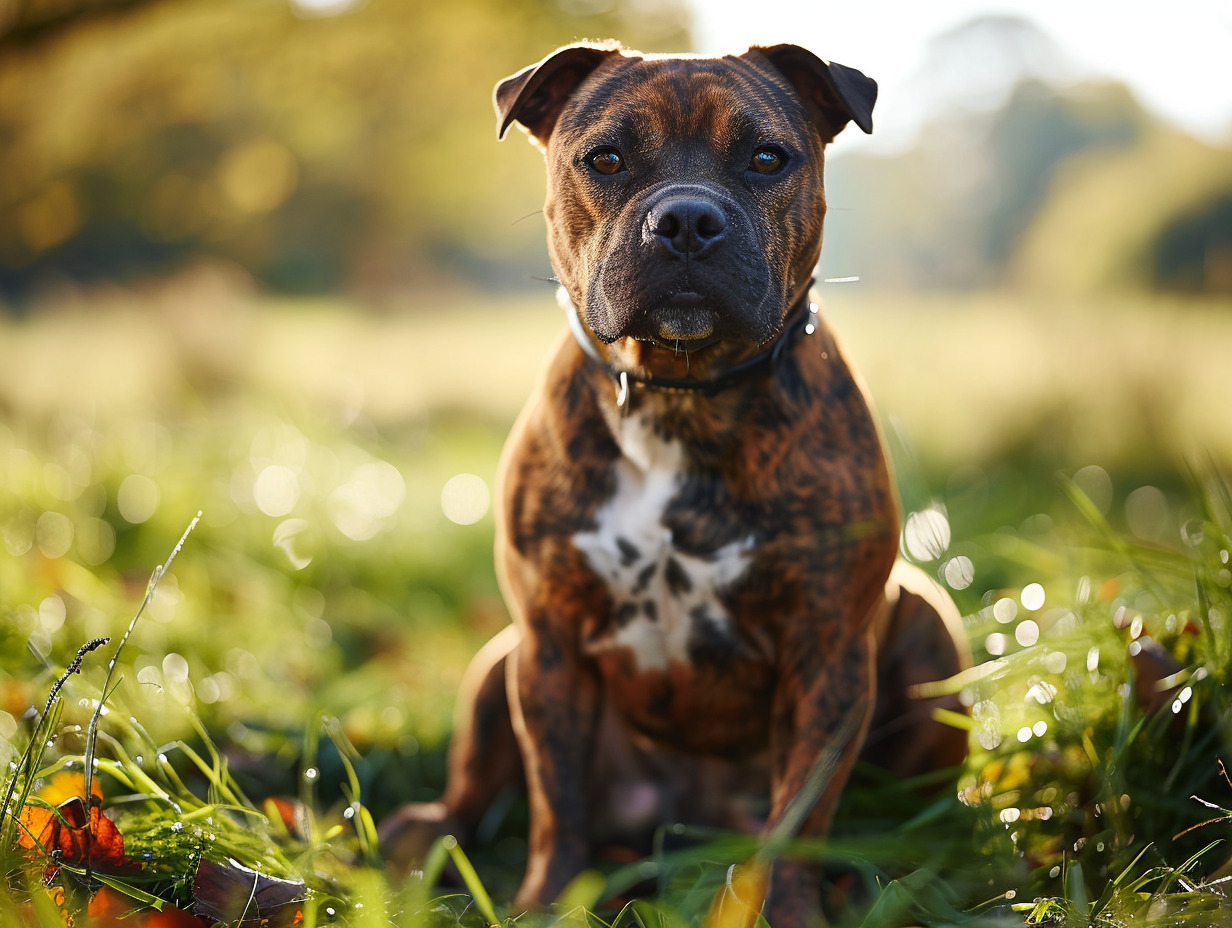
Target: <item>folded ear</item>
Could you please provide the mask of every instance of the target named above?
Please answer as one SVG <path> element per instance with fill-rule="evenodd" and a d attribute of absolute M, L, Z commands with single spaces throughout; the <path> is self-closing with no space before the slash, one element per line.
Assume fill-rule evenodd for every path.
<path fill-rule="evenodd" d="M 621 45 L 613 40 L 598 44 L 580 44 L 563 47 L 539 62 L 498 83 L 494 91 L 494 103 L 498 119 L 498 137 L 502 139 L 512 122 L 519 122 L 541 146 L 545 146 L 564 104 L 580 83 L 608 57 L 621 51 Z"/>
<path fill-rule="evenodd" d="M 877 95 L 877 83 L 859 71 L 833 62 L 826 62 L 802 47 L 790 43 L 766 47 L 755 47 L 749 50 L 763 54 L 794 86 L 812 115 L 825 141 L 829 143 L 850 120 L 866 133 L 872 133 L 872 111 Z"/>

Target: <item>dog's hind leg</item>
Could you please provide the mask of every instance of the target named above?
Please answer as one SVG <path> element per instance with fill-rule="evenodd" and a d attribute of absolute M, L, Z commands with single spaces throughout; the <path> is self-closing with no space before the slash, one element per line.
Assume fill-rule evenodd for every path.
<path fill-rule="evenodd" d="M 506 681 L 507 658 L 520 639 L 518 630 L 511 624 L 481 648 L 466 669 L 459 692 L 453 736 L 449 752 L 446 789 L 440 801 L 406 804 L 382 821 L 379 831 L 381 853 L 391 874 L 396 880 L 419 865 L 436 838 L 449 833 L 466 843 L 500 791 L 519 784 L 523 778 L 522 761 L 510 718 Z"/>
<path fill-rule="evenodd" d="M 965 712 L 956 695 L 921 696 L 915 688 L 947 679 L 970 666 L 971 658 L 960 615 L 947 594 L 922 570 L 900 561 L 895 565 L 887 586 L 888 614 L 878 636 L 878 674 L 876 707 L 860 759 L 905 778 L 962 764 L 967 752 L 967 732 L 932 718 L 936 708 Z"/>

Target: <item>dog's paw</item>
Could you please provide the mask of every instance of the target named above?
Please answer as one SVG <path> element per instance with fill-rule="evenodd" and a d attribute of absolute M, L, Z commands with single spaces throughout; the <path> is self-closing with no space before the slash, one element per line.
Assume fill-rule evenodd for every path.
<path fill-rule="evenodd" d="M 442 802 L 408 803 L 385 818 L 378 828 L 379 845 L 390 879 L 397 884 L 405 880 L 410 873 L 420 867 L 433 843 L 442 836 L 448 834 L 459 835 L 458 824 Z"/>

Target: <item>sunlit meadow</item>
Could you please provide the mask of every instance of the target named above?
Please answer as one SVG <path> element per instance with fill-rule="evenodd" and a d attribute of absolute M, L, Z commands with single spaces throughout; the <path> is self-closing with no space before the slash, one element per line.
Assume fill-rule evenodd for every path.
<path fill-rule="evenodd" d="M 490 492 L 499 444 L 561 327 L 550 296 L 492 307 L 452 303 L 408 318 L 335 303 L 281 304 L 202 271 L 158 290 L 124 291 L 3 325 L 0 402 L 9 414 L 0 430 L 0 611 L 5 615 L 0 733 L 7 765 L 5 917 L 44 926 L 93 903 L 97 919 L 132 913 L 124 925 L 255 923 L 379 925 L 500 918 L 524 861 L 524 811 L 515 801 L 487 825 L 472 872 L 458 850 L 442 847 L 426 879 L 395 890 L 384 883 L 371 825 L 399 802 L 436 796 L 455 689 L 469 655 L 507 620 L 492 574 Z M 872 388 L 899 474 L 905 521 L 903 550 L 948 586 L 964 613 L 978 664 L 952 685 L 970 708 L 970 763 L 923 792 L 865 774 L 852 789 L 833 838 L 798 850 L 834 863 L 833 917 L 841 924 L 1214 924 L 1227 913 L 1220 880 L 1232 787 L 1219 776 L 1227 721 L 1229 505 L 1214 464 L 1232 451 L 1232 414 L 1219 397 L 1221 345 L 1232 343 L 1232 317 L 1207 305 L 1115 301 L 1080 314 L 987 295 L 939 301 L 865 296 L 856 285 L 830 285 L 826 308 Z M 608 863 L 570 897 L 606 921 L 702 920 L 728 868 L 756 852 L 752 841 L 665 835 L 662 852 L 639 864 Z M 61 778 L 93 760 L 95 800 Z M 167 572 L 149 580 L 199 510 L 202 516 Z M 94 811 L 95 865 L 80 855 L 86 809 Z M 82 645 L 104 636 L 111 641 L 82 656 L 79 674 L 63 675 Z M 143 608 L 111 673 L 108 664 L 137 609 Z M 658 901 L 623 908 L 633 889 Z M 107 851 L 98 835 L 115 831 L 124 843 Z"/>

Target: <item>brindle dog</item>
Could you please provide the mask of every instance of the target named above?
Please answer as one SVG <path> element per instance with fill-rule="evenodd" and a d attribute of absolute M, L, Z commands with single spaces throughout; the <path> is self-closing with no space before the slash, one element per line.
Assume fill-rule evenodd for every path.
<path fill-rule="evenodd" d="M 868 133 L 877 85 L 862 74 L 787 44 L 720 58 L 646 56 L 611 44 L 570 46 L 500 83 L 494 94 L 501 135 L 516 121 L 546 154 L 548 242 L 570 328 L 507 442 L 498 478 L 496 563 L 515 623 L 479 653 L 465 677 L 444 800 L 402 809 L 382 829 L 393 864 L 407 865 L 443 829 L 467 836 L 501 788 L 525 776 L 531 815 L 529 861 L 517 905 L 547 904 L 586 865 L 592 842 L 673 821 L 772 830 L 787 817 L 803 836 L 825 833 L 850 770 L 861 754 L 904 775 L 960 762 L 966 736 L 931 720 L 931 709 L 951 701 L 910 699 L 912 685 L 951 676 L 965 664 L 961 625 L 949 599 L 923 575 L 896 563 L 899 520 L 891 478 L 868 400 L 808 292 L 822 239 L 824 148 L 850 120 Z M 774 867 L 766 915 L 776 928 L 819 922 L 821 880 L 817 864 L 784 856 Z"/>

